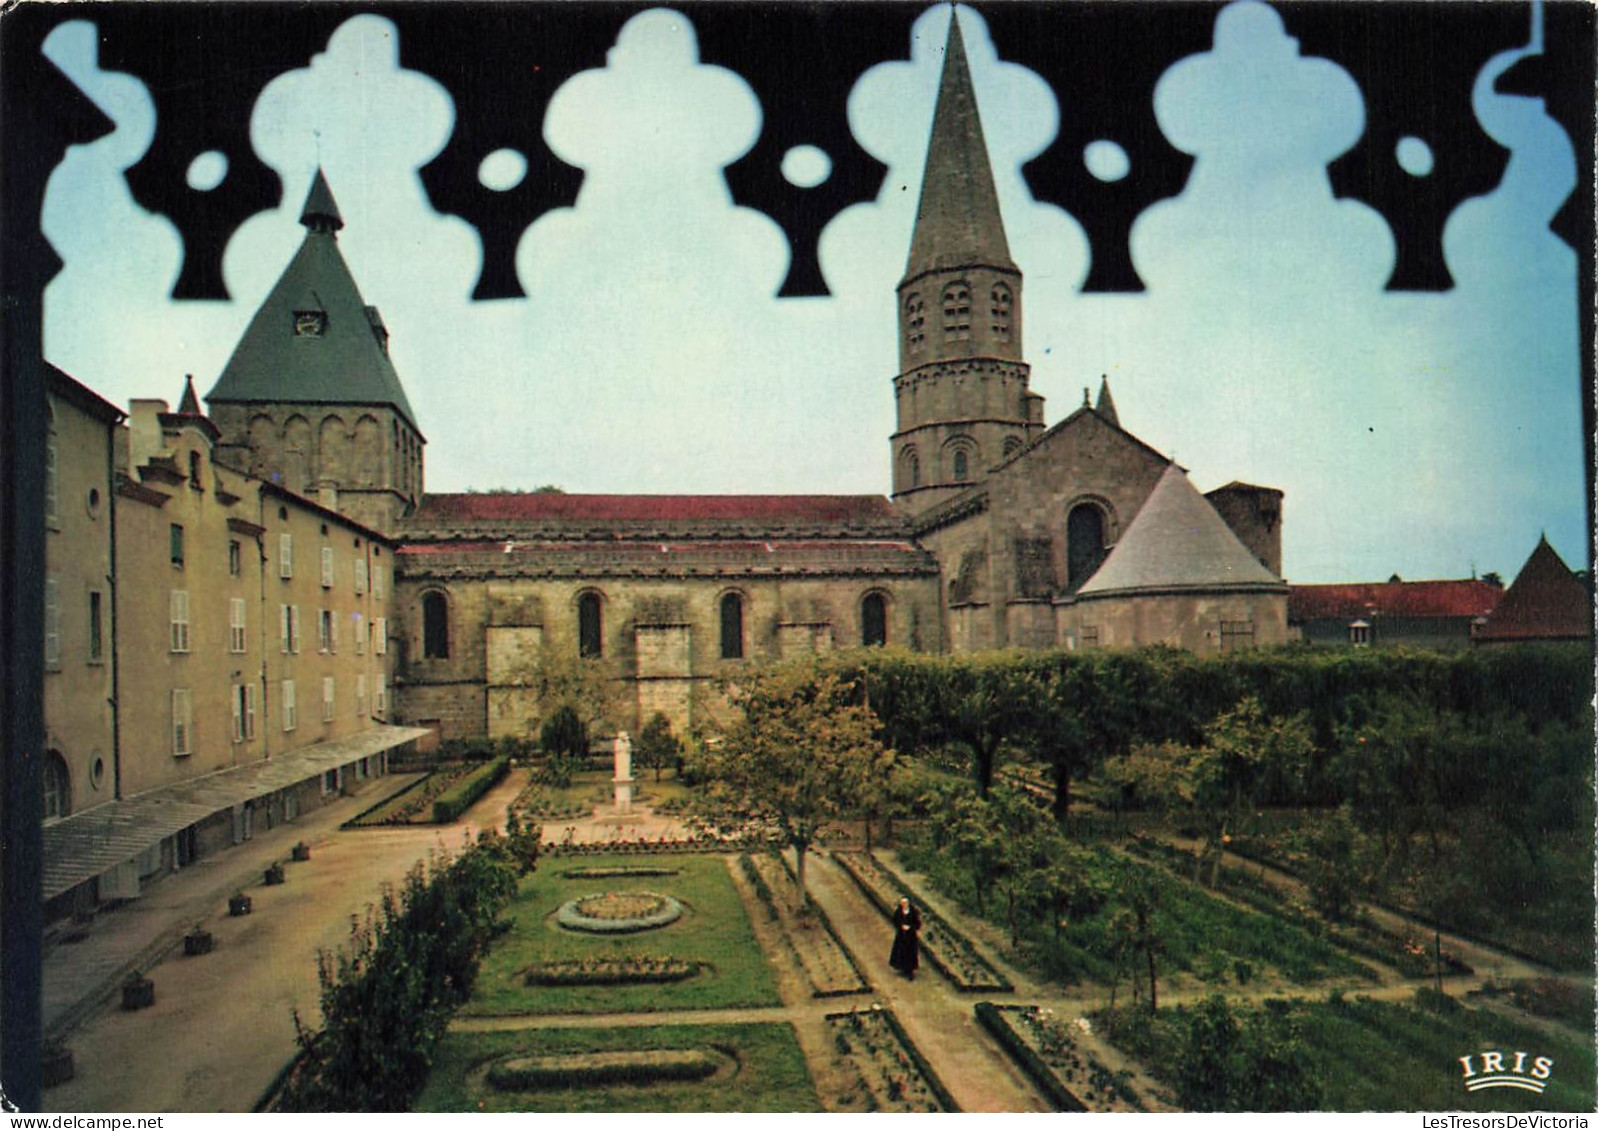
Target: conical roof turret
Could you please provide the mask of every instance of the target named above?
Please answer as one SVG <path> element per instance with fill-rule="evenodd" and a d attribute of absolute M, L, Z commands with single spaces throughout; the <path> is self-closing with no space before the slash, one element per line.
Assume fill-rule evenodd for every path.
<path fill-rule="evenodd" d="M 1107 375 L 1102 375 L 1096 405 L 1094 409 L 1095 413 L 1106 422 L 1120 428 L 1117 412 L 1108 383 Z"/>
<path fill-rule="evenodd" d="M 181 396 L 177 411 L 181 415 L 203 415 L 199 400 L 194 387 L 192 374 L 186 375 L 184 391 Z"/>
<path fill-rule="evenodd" d="M 956 9 L 952 11 L 948 37 L 905 281 L 931 271 L 980 265 L 1016 271 L 1009 251 L 981 121 Z"/>
<path fill-rule="evenodd" d="M 298 403 L 389 406 L 398 411 L 414 428 L 417 423 L 389 354 L 389 334 L 375 308 L 367 305 L 339 248 L 335 232 L 344 225 L 326 179 L 318 169 L 301 216 L 307 232 L 298 251 L 255 314 L 207 398 L 210 403 Z"/>
<path fill-rule="evenodd" d="M 344 226 L 341 214 L 322 169 L 318 167 L 300 217 L 300 223 L 312 231 L 336 232 Z"/>
<path fill-rule="evenodd" d="M 1101 567 L 1078 591 L 1080 598 L 1150 590 L 1180 590 L 1282 587 L 1283 581 L 1264 567 L 1237 537 L 1207 500 L 1198 493 L 1181 469 L 1172 462 Z"/>

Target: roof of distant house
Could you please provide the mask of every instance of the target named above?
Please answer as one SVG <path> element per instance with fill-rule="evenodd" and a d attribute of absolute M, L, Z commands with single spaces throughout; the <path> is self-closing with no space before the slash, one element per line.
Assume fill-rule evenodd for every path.
<path fill-rule="evenodd" d="M 1592 636 L 1593 617 L 1592 594 L 1543 537 L 1478 636 L 1478 640 L 1530 640 L 1587 639 Z"/>
<path fill-rule="evenodd" d="M 1417 618 L 1472 618 L 1490 615 L 1503 596 L 1503 590 L 1487 582 L 1474 579 L 1295 585 L 1289 589 L 1288 618 L 1294 621 L 1321 619 L 1356 620 L 1374 616 Z"/>
<path fill-rule="evenodd" d="M 426 526 L 452 522 L 661 523 L 689 521 L 859 526 L 902 523 L 902 518 L 885 497 L 872 495 L 612 495 L 541 492 L 537 493 L 427 494 L 412 522 Z"/>

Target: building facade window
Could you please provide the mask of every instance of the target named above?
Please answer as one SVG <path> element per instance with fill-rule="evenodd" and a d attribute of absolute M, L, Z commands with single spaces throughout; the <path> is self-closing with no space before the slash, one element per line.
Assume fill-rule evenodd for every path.
<path fill-rule="evenodd" d="M 174 589 L 170 594 L 170 652 L 175 653 L 188 653 L 190 649 L 190 604 L 188 591 Z"/>
<path fill-rule="evenodd" d="M 235 743 L 249 740 L 255 738 L 255 727 L 257 700 L 257 690 L 254 684 L 235 684 L 232 688 L 230 699 L 232 711 L 233 739 Z"/>
<path fill-rule="evenodd" d="M 318 651 L 322 653 L 329 653 L 333 651 L 333 643 L 334 619 L 332 611 L 327 609 L 319 609 L 318 614 Z"/>
<path fill-rule="evenodd" d="M 59 580 L 53 573 L 46 577 L 44 585 L 43 634 L 43 660 L 48 669 L 58 669 L 60 664 L 60 609 Z"/>
<path fill-rule="evenodd" d="M 428 591 L 422 595 L 421 604 L 423 635 L 423 657 L 430 659 L 447 659 L 450 653 L 448 600 L 442 592 Z"/>
<path fill-rule="evenodd" d="M 869 593 L 861 601 L 861 641 L 864 646 L 881 646 L 887 644 L 887 622 L 885 597 L 879 593 Z"/>
<path fill-rule="evenodd" d="M 1252 621 L 1223 621 L 1219 625 L 1220 647 L 1222 652 L 1245 650 L 1254 647 L 1254 625 Z"/>
<path fill-rule="evenodd" d="M 295 730 L 297 726 L 296 682 L 291 679 L 281 680 L 282 714 L 282 729 L 286 732 Z"/>
<path fill-rule="evenodd" d="M 1098 626 L 1082 626 L 1077 634 L 1080 647 L 1086 649 L 1097 648 L 1100 643 L 1100 634 Z"/>
<path fill-rule="evenodd" d="M 387 630 L 385 617 L 375 617 L 372 621 L 372 650 L 375 655 L 386 655 Z"/>
<path fill-rule="evenodd" d="M 335 682 L 333 676 L 324 676 L 322 682 L 322 717 L 324 722 L 332 722 L 335 716 Z"/>
<path fill-rule="evenodd" d="M 580 595 L 578 602 L 578 621 L 579 655 L 584 658 L 600 658 L 603 654 L 602 603 L 599 594 L 590 592 Z"/>
<path fill-rule="evenodd" d="M 324 545 L 321 549 L 321 587 L 326 588 L 332 588 L 334 584 L 334 556 L 332 547 Z"/>
<path fill-rule="evenodd" d="M 368 587 L 368 562 L 363 558 L 357 558 L 354 563 L 354 591 L 357 596 L 365 593 Z"/>
<path fill-rule="evenodd" d="M 284 579 L 289 579 L 293 577 L 293 537 L 291 533 L 284 532 L 279 535 L 279 578 Z"/>
<path fill-rule="evenodd" d="M 366 634 L 363 614 L 355 612 L 353 619 L 354 650 L 356 655 L 364 655 L 366 651 Z"/>
<path fill-rule="evenodd" d="M 227 605 L 227 650 L 236 656 L 244 653 L 244 597 L 229 597 Z"/>
<path fill-rule="evenodd" d="M 188 455 L 189 483 L 190 488 L 197 491 L 203 490 L 203 485 L 201 481 L 201 455 L 196 451 L 190 451 Z"/>
<path fill-rule="evenodd" d="M 943 325 L 945 341 L 970 340 L 971 312 L 970 293 L 968 285 L 964 281 L 950 284 L 942 291 L 943 309 Z"/>
<path fill-rule="evenodd" d="M 372 587 L 372 596 L 380 601 L 385 595 L 385 567 L 378 565 L 373 565 L 371 573 Z"/>
<path fill-rule="evenodd" d="M 90 590 L 88 594 L 88 647 L 87 658 L 89 663 L 96 664 L 103 662 L 104 656 L 104 604 L 103 593 L 99 590 Z"/>
<path fill-rule="evenodd" d="M 185 546 L 184 527 L 180 524 L 171 524 L 169 528 L 169 537 L 170 559 L 172 565 L 182 567 L 185 560 Z"/>
<path fill-rule="evenodd" d="M 924 345 L 925 337 L 925 302 L 918 293 L 912 293 L 905 298 L 906 336 L 910 353 L 919 353 Z"/>
<path fill-rule="evenodd" d="M 174 756 L 187 756 L 192 753 L 193 743 L 192 698 L 190 690 L 185 688 L 171 690 L 171 718 L 172 752 Z"/>
<path fill-rule="evenodd" d="M 374 700 L 374 712 L 379 718 L 387 714 L 387 707 L 386 676 L 382 673 L 377 673 Z"/>
<path fill-rule="evenodd" d="M 1067 587 L 1070 592 L 1076 592 L 1096 572 L 1106 556 L 1104 514 L 1098 507 L 1090 503 L 1081 503 L 1071 509 L 1067 517 Z"/>
<path fill-rule="evenodd" d="M 359 673 L 356 678 L 355 705 L 355 713 L 358 718 L 364 718 L 367 713 L 367 678 L 365 673 Z"/>
<path fill-rule="evenodd" d="M 741 595 L 736 593 L 727 593 L 722 598 L 720 604 L 720 633 L 721 655 L 723 659 L 741 659 L 744 655 L 743 627 L 743 600 Z"/>
<path fill-rule="evenodd" d="M 1013 297 L 1009 287 L 1000 282 L 992 288 L 990 296 L 990 331 L 995 340 L 1008 342 L 1012 338 L 1012 326 Z"/>
<path fill-rule="evenodd" d="M 240 542 L 236 540 L 230 540 L 228 550 L 228 567 L 230 576 L 240 576 L 242 567 L 242 550 Z"/>
<path fill-rule="evenodd" d="M 70 773 L 64 759 L 58 751 L 48 750 L 43 769 L 43 818 L 47 821 L 57 820 L 70 815 L 71 801 Z"/>
<path fill-rule="evenodd" d="M 952 477 L 955 483 L 965 483 L 969 478 L 969 457 L 967 451 L 963 448 L 955 448 L 952 457 Z"/>

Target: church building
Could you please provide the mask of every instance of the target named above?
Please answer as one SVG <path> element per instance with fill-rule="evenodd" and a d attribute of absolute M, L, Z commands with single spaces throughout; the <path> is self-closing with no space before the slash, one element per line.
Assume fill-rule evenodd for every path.
<path fill-rule="evenodd" d="M 450 736 L 523 734 L 536 725 L 535 675 L 544 659 L 593 661 L 619 691 L 615 725 L 633 731 L 658 710 L 685 731 L 719 680 L 747 664 L 854 646 L 891 645 L 926 651 L 1114 647 L 1162 643 L 1202 652 L 1285 642 L 1287 587 L 1280 577 L 1281 491 L 1234 482 L 1203 497 L 1174 462 L 1122 428 L 1107 382 L 1068 417 L 1049 428 L 1023 352 L 1023 276 L 1011 257 L 957 19 L 951 26 L 906 272 L 898 287 L 896 423 L 890 442 L 891 496 L 428 494 L 423 491 L 423 438 L 388 353 L 388 329 L 362 298 L 335 243 L 343 218 L 320 173 L 304 208 L 305 242 L 257 314 L 207 399 L 221 460 L 382 532 L 396 541 L 392 619 L 396 719 Z"/>

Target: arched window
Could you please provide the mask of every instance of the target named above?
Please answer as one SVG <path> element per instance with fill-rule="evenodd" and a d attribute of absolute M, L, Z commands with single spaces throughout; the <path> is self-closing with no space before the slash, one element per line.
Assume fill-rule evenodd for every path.
<path fill-rule="evenodd" d="M 952 477 L 954 481 L 962 483 L 967 481 L 969 477 L 969 459 L 967 451 L 963 448 L 956 448 L 953 453 L 953 473 Z"/>
<path fill-rule="evenodd" d="M 918 293 L 912 293 L 905 298 L 906 336 L 911 353 L 919 352 L 924 344 L 925 336 L 925 302 Z"/>
<path fill-rule="evenodd" d="M 423 647 L 424 658 L 448 658 L 450 653 L 448 603 L 445 593 L 430 590 L 422 595 Z"/>
<path fill-rule="evenodd" d="M 887 624 L 885 599 L 881 593 L 869 593 L 863 599 L 861 605 L 861 639 L 864 646 L 881 646 L 887 644 Z"/>
<path fill-rule="evenodd" d="M 919 456 L 914 446 L 909 446 L 902 450 L 900 458 L 901 466 L 900 484 L 902 489 L 912 489 L 920 486 L 920 477 Z"/>
<path fill-rule="evenodd" d="M 64 759 L 56 750 L 47 751 L 43 772 L 43 786 L 44 820 L 52 820 L 66 817 L 70 811 L 71 797 L 70 776 Z"/>
<path fill-rule="evenodd" d="M 1023 445 L 1022 441 L 1017 437 L 1012 436 L 1006 438 L 1003 445 L 1003 455 L 1007 459 L 1020 451 Z"/>
<path fill-rule="evenodd" d="M 578 621 L 579 653 L 582 658 L 599 658 L 603 655 L 602 604 L 600 594 L 589 592 L 581 595 L 578 601 Z"/>
<path fill-rule="evenodd" d="M 944 340 L 966 340 L 970 339 L 971 311 L 969 287 L 963 281 L 947 285 L 943 290 Z"/>
<path fill-rule="evenodd" d="M 1095 573 L 1105 559 L 1104 514 L 1093 504 L 1083 503 L 1074 507 L 1069 513 L 1067 523 L 1068 561 L 1068 589 L 1074 593 Z"/>
<path fill-rule="evenodd" d="M 1013 297 L 1011 291 L 1007 285 L 1000 283 L 993 287 L 990 296 L 990 330 L 996 341 L 1010 341 L 1012 332 L 1012 317 Z"/>
<path fill-rule="evenodd" d="M 743 629 L 743 603 L 741 595 L 737 593 L 728 593 L 722 597 L 720 604 L 720 629 L 721 655 L 723 659 L 741 659 L 744 654 Z"/>

